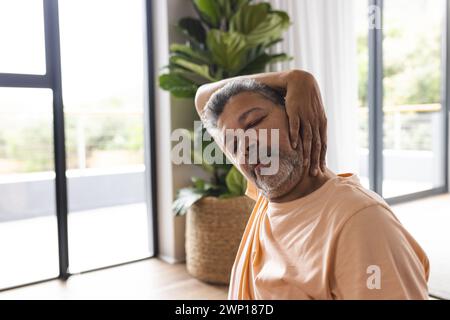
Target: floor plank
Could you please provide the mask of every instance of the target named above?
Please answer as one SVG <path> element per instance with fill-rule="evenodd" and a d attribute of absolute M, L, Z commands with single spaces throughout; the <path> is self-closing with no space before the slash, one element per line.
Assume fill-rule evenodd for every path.
<path fill-rule="evenodd" d="M 0 299 L 163 299 L 227 299 L 227 286 L 218 286 L 205 283 L 194 278 L 188 274 L 185 264 L 168 264 L 156 258 L 106 269 L 73 276 L 65 282 L 56 280 L 6 291 L 0 293 Z M 393 211 L 401 221 L 426 251 L 431 263 L 430 290 L 438 297 L 450 298 L 450 252 L 447 245 L 450 240 L 450 235 L 448 231 L 449 221 L 450 196 L 448 194 L 393 206 Z"/>
<path fill-rule="evenodd" d="M 120 266 L 72 276 L 65 282 L 54 280 L 47 282 L 6 291 L 0 293 L 0 299 L 215 299 L 227 299 L 227 286 L 220 286 L 208 284 L 198 280 L 189 275 L 184 264 L 169 264 L 156 258 L 155 258 Z"/>

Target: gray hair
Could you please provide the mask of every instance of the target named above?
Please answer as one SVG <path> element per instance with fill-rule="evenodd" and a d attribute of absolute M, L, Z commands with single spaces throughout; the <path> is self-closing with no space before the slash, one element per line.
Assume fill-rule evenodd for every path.
<path fill-rule="evenodd" d="M 201 118 L 206 128 L 212 129 L 217 127 L 217 120 L 222 113 L 227 103 L 232 97 L 244 92 L 253 92 L 257 93 L 276 104 L 283 107 L 285 106 L 285 102 L 283 93 L 267 85 L 252 79 L 237 79 L 239 80 L 234 80 L 228 83 L 223 87 L 215 92 L 210 98 L 201 114 Z"/>

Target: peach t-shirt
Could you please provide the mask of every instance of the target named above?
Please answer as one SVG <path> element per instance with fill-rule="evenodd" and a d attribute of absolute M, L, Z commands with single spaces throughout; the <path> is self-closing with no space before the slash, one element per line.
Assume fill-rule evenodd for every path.
<path fill-rule="evenodd" d="M 314 192 L 304 197 L 289 202 L 279 203 L 268 202 L 249 182 L 246 194 L 255 199 L 256 203 L 245 229 L 232 270 L 228 299 L 428 299 L 427 282 L 429 274 L 429 263 L 426 255 L 419 245 L 400 223 L 384 200 L 375 193 L 362 187 L 354 174 L 342 174 L 332 178 Z"/>

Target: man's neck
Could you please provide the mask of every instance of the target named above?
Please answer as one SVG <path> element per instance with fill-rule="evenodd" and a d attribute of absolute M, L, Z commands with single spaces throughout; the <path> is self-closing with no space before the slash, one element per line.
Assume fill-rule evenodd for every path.
<path fill-rule="evenodd" d="M 318 171 L 320 173 L 316 176 L 312 176 L 308 174 L 309 170 L 305 170 L 304 176 L 300 180 L 290 191 L 283 195 L 279 197 L 270 200 L 270 202 L 274 202 L 279 203 L 291 201 L 300 198 L 304 197 L 308 195 L 318 189 L 330 179 L 336 175 L 333 172 L 326 168 L 325 172 Z"/>

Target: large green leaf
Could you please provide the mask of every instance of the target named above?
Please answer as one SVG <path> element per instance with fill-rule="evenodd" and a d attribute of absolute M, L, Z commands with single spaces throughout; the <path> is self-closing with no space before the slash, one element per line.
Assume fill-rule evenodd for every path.
<path fill-rule="evenodd" d="M 237 196 L 243 195 L 245 194 L 246 186 L 246 180 L 236 167 L 233 166 L 230 170 L 226 176 L 226 185 L 230 194 Z"/>
<path fill-rule="evenodd" d="M 202 190 L 206 189 L 205 188 L 205 180 L 197 177 L 192 177 L 191 180 L 195 189 Z"/>
<path fill-rule="evenodd" d="M 259 26 L 266 19 L 269 14 L 271 7 L 269 3 L 258 3 L 260 4 L 249 5 L 245 5 L 240 8 L 233 17 L 230 22 L 230 30 L 239 32 L 246 35 L 249 34 Z"/>
<path fill-rule="evenodd" d="M 207 53 L 201 51 L 195 50 L 189 46 L 187 45 L 175 43 L 170 45 L 170 51 L 173 53 L 179 53 L 189 58 L 194 61 L 198 62 L 199 64 L 204 63 L 208 64 L 211 63 L 210 59 L 207 54 Z"/>
<path fill-rule="evenodd" d="M 249 5 L 244 5 L 232 18 L 230 22 L 230 30 L 244 34 L 248 44 L 254 46 L 263 43 L 268 43 L 279 38 L 282 33 L 289 25 L 289 17 L 285 12 L 279 11 L 272 11 L 269 3 L 260 3 L 259 4 Z"/>
<path fill-rule="evenodd" d="M 252 32 L 247 35 L 247 40 L 249 44 L 256 45 L 262 43 L 266 43 L 270 42 L 275 39 L 279 38 L 284 30 L 290 25 L 289 18 L 284 12 L 275 11 L 271 13 L 267 16 L 266 20 L 259 24 Z"/>
<path fill-rule="evenodd" d="M 267 65 L 279 62 L 288 61 L 292 59 L 292 57 L 288 56 L 285 54 L 275 54 L 271 55 L 264 53 L 263 53 L 248 64 L 239 72 L 242 74 L 252 74 L 259 73 L 264 71 Z"/>
<path fill-rule="evenodd" d="M 200 77 L 195 73 L 191 71 L 179 66 L 174 64 L 170 64 L 168 67 L 169 73 L 179 75 L 184 78 L 190 81 L 194 84 L 198 86 L 199 86 L 208 82 L 208 80 L 203 79 L 205 78 Z"/>
<path fill-rule="evenodd" d="M 234 12 L 233 13 L 232 1 L 228 0 L 216 0 L 219 6 L 221 14 L 224 18 L 228 20 L 233 14 Z"/>
<path fill-rule="evenodd" d="M 283 41 L 283 38 L 279 38 L 272 40 L 268 42 L 265 44 L 264 45 L 264 49 L 270 48 L 271 47 Z"/>
<path fill-rule="evenodd" d="M 243 6 L 249 3 L 252 0 L 216 0 L 219 6 L 221 14 L 225 19 L 229 20 L 229 18 Z"/>
<path fill-rule="evenodd" d="M 222 17 L 220 5 L 216 0 L 193 0 L 194 6 L 202 18 L 209 26 L 213 27 L 217 27 L 220 25 L 221 15 Z"/>
<path fill-rule="evenodd" d="M 210 75 L 209 70 L 209 66 L 206 64 L 198 64 L 194 62 L 190 61 L 185 57 L 179 56 L 174 56 L 170 57 L 170 63 L 173 64 L 180 66 L 195 73 L 200 76 L 210 81 L 217 81 L 217 79 L 216 79 Z"/>
<path fill-rule="evenodd" d="M 225 0 L 223 1 L 227 1 L 231 3 L 231 7 L 234 12 L 238 11 L 241 7 L 251 2 L 251 0 Z"/>
<path fill-rule="evenodd" d="M 183 188 L 178 191 L 176 199 L 172 202 L 172 209 L 175 215 L 184 215 L 191 206 L 207 194 L 202 190 L 194 188 Z"/>
<path fill-rule="evenodd" d="M 206 39 L 206 31 L 202 24 L 200 20 L 194 18 L 188 17 L 179 20 L 178 26 L 185 34 L 194 39 L 199 43 L 205 43 Z"/>
<path fill-rule="evenodd" d="M 245 38 L 242 34 L 235 32 L 225 32 L 218 30 L 210 30 L 207 35 L 207 46 L 210 51 L 213 61 L 218 65 L 227 71 L 229 76 L 235 75 L 242 67 L 245 62 L 245 58 L 247 50 Z"/>
<path fill-rule="evenodd" d="M 191 81 L 178 74 L 173 73 L 166 74 L 160 75 L 159 80 L 159 84 L 162 89 L 169 91 L 176 97 L 183 98 L 194 98 L 197 90 L 198 86 Z"/>

